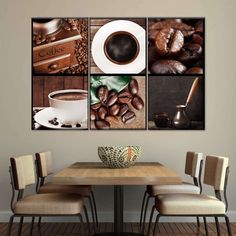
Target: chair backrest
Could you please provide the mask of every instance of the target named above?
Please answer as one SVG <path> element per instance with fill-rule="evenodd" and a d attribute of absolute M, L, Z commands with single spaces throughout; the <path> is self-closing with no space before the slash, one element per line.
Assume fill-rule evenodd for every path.
<path fill-rule="evenodd" d="M 213 186 L 215 190 L 223 191 L 225 186 L 225 182 L 226 172 L 228 165 L 229 158 L 227 157 L 217 156 L 213 156 L 207 155 L 209 156 L 206 156 L 205 166 L 204 175 L 204 182 L 205 184 Z"/>
<path fill-rule="evenodd" d="M 32 155 L 24 155 L 26 156 L 22 156 L 14 157 L 10 158 L 11 167 L 13 178 L 14 185 L 13 185 L 16 190 L 21 190 L 25 189 L 28 185 L 35 184 L 36 179 L 35 177 L 35 173 L 34 160 Z"/>
<path fill-rule="evenodd" d="M 201 162 L 203 159 L 203 155 L 204 154 L 200 153 L 191 152 L 190 151 L 186 153 L 185 171 L 185 174 L 189 175 L 194 178 L 199 178 L 200 173 L 201 169 Z"/>
<path fill-rule="evenodd" d="M 53 173 L 53 165 L 52 156 L 51 152 L 40 152 L 35 154 L 36 156 L 36 163 L 38 172 L 38 176 L 41 178 L 44 178 Z"/>

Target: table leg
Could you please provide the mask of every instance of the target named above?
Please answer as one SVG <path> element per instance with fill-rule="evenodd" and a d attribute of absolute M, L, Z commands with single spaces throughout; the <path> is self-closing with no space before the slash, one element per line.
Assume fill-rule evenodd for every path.
<path fill-rule="evenodd" d="M 123 186 L 119 185 L 115 185 L 114 188 L 114 231 L 115 235 L 122 235 L 123 231 Z"/>
<path fill-rule="evenodd" d="M 123 186 L 121 185 L 114 185 L 114 230 L 113 232 L 97 233 L 93 236 L 144 236 L 140 233 L 138 233 L 124 232 L 123 227 L 124 220 L 123 219 L 123 208 L 124 210 L 123 203 L 124 194 L 123 191 Z"/>

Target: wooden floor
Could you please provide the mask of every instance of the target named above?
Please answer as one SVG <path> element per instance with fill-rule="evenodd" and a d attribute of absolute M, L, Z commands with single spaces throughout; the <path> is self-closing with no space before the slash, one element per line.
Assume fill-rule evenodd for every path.
<path fill-rule="evenodd" d="M 74 235 L 84 236 L 81 225 L 78 223 L 42 223 L 40 232 L 35 224 L 33 234 L 35 236 L 54 236 L 58 235 L 69 236 L 76 236 Z M 196 235 L 205 235 L 204 225 L 202 223 L 200 228 L 198 229 L 195 223 L 160 223 L 155 235 L 161 236 L 165 236 Z M 125 231 L 129 232 L 138 233 L 139 231 L 139 227 L 138 223 L 125 223 Z M 98 232 L 107 232 L 112 231 L 113 227 L 113 223 L 100 223 L 98 228 Z M 217 235 L 216 231 L 215 224 L 212 223 L 208 223 L 209 236 L 213 236 Z M 23 226 L 22 232 L 22 236 L 29 235 L 30 224 L 26 222 Z M 7 223 L 0 223 L 0 236 L 6 235 L 7 229 Z M 221 236 L 227 235 L 226 225 L 222 223 L 220 224 L 221 232 Z M 15 223 L 13 226 L 11 235 L 17 235 L 18 223 Z M 231 228 L 234 235 L 236 235 L 236 223 L 231 223 Z"/>

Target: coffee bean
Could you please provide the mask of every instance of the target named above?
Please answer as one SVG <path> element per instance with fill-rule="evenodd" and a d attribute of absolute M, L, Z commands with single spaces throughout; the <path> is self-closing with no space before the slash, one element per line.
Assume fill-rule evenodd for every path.
<path fill-rule="evenodd" d="M 130 93 L 134 95 L 135 94 L 137 94 L 139 90 L 139 86 L 137 80 L 136 79 L 132 79 L 129 84 L 129 89 Z"/>
<path fill-rule="evenodd" d="M 192 38 L 192 42 L 200 45 L 203 45 L 203 39 L 201 35 L 197 34 L 193 34 Z"/>
<path fill-rule="evenodd" d="M 97 95 L 100 101 L 105 102 L 106 102 L 106 101 L 108 97 L 108 88 L 105 86 L 101 86 L 98 88 Z"/>
<path fill-rule="evenodd" d="M 195 24 L 195 32 L 199 33 L 203 33 L 204 29 L 203 28 L 203 22 L 204 21 L 200 20 Z"/>
<path fill-rule="evenodd" d="M 189 69 L 184 73 L 187 74 L 203 74 L 203 69 L 200 67 L 193 67 Z"/>
<path fill-rule="evenodd" d="M 110 127 L 110 123 L 104 120 L 96 120 L 95 123 L 95 127 L 98 129 L 109 129 Z"/>
<path fill-rule="evenodd" d="M 96 119 L 96 111 L 92 109 L 90 109 L 90 118 L 92 121 Z"/>
<path fill-rule="evenodd" d="M 102 104 L 100 101 L 99 103 L 98 103 L 91 105 L 91 109 L 96 110 L 100 108 Z"/>
<path fill-rule="evenodd" d="M 57 126 L 59 123 L 57 120 L 57 118 L 54 118 L 48 121 L 48 122 L 53 125 Z"/>
<path fill-rule="evenodd" d="M 157 74 L 181 74 L 185 72 L 186 71 L 186 67 L 180 62 L 175 60 L 158 60 L 153 64 L 151 68 L 151 72 Z"/>
<path fill-rule="evenodd" d="M 193 43 L 189 43 L 185 45 L 184 46 L 178 56 L 178 58 L 180 61 L 189 63 L 200 58 L 202 54 L 202 49 L 201 45 Z"/>
<path fill-rule="evenodd" d="M 160 55 L 172 54 L 171 55 L 178 53 L 180 51 L 184 44 L 184 37 L 181 31 L 179 30 L 175 30 L 171 28 L 164 28 L 157 33 L 155 43 L 157 51 Z"/>
<path fill-rule="evenodd" d="M 135 113 L 132 111 L 128 111 L 128 112 L 124 114 L 121 118 L 121 119 L 124 124 L 128 124 L 134 121 L 136 117 Z"/>
<path fill-rule="evenodd" d="M 75 25 L 73 25 L 72 28 L 72 30 L 77 30 L 77 26 Z"/>
<path fill-rule="evenodd" d="M 81 127 L 81 124 L 77 123 L 76 126 L 77 128 Z"/>
<path fill-rule="evenodd" d="M 44 35 L 42 35 L 41 40 L 42 43 L 46 41 L 46 36 Z"/>
<path fill-rule="evenodd" d="M 136 110 L 140 110 L 144 107 L 144 103 L 141 97 L 137 95 L 135 95 L 132 100 L 132 102 L 131 102 L 133 106 Z"/>
<path fill-rule="evenodd" d="M 128 105 L 124 103 L 125 104 L 121 104 L 119 114 L 117 115 L 121 116 L 125 114 L 129 109 L 129 106 Z"/>
<path fill-rule="evenodd" d="M 107 108 L 103 106 L 101 106 L 98 110 L 98 117 L 102 120 L 104 120 L 106 116 L 108 113 Z"/>
<path fill-rule="evenodd" d="M 55 41 L 56 39 L 56 37 L 55 36 L 51 36 L 50 39 L 51 41 Z"/>
<path fill-rule="evenodd" d="M 108 96 L 107 103 L 108 106 L 112 106 L 113 104 L 117 102 L 118 98 L 118 96 L 117 92 L 112 90 L 113 91 L 110 91 Z"/>
<path fill-rule="evenodd" d="M 109 122 L 111 125 L 118 125 L 119 124 L 119 120 L 117 116 L 106 116 L 105 121 Z"/>
<path fill-rule="evenodd" d="M 129 103 L 130 102 L 132 98 L 132 94 L 127 91 L 122 91 L 124 92 L 120 92 L 118 96 L 118 99 L 120 103 Z"/>
<path fill-rule="evenodd" d="M 154 31 L 158 31 L 161 30 L 165 28 L 172 28 L 176 30 L 180 30 L 185 37 L 190 36 L 194 33 L 194 27 L 193 27 L 182 22 L 179 22 L 174 19 L 168 19 L 166 20 L 157 22 L 150 25 L 149 26 L 149 32 L 150 30 Z"/>
<path fill-rule="evenodd" d="M 158 56 L 156 49 L 156 48 L 155 46 L 152 46 L 148 47 L 148 65 L 150 68 L 152 64 L 157 60 Z"/>
<path fill-rule="evenodd" d="M 118 114 L 120 110 L 120 105 L 116 104 L 112 105 L 109 109 L 109 114 L 113 116 L 119 115 Z"/>
<path fill-rule="evenodd" d="M 72 128 L 72 125 L 66 124 L 62 124 L 61 127 L 66 128 Z"/>
<path fill-rule="evenodd" d="M 65 22 L 64 29 L 68 31 L 72 30 L 71 29 L 69 23 Z"/>

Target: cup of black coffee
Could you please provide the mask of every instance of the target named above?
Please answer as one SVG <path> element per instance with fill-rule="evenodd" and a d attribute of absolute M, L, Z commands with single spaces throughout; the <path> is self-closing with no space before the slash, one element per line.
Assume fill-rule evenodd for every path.
<path fill-rule="evenodd" d="M 132 34 L 126 31 L 117 31 L 108 36 L 104 44 L 104 51 L 107 58 L 112 62 L 116 64 L 125 65 L 123 64 L 128 64 L 135 60 L 139 53 L 140 48 L 139 43 L 135 36 Z"/>
<path fill-rule="evenodd" d="M 69 89 L 67 90 L 63 90 L 55 91 L 51 93 L 48 95 L 50 107 L 53 109 L 53 112 L 55 116 L 62 124 L 71 125 L 81 124 L 87 120 L 87 100 L 88 94 L 86 90 L 74 89 Z"/>

